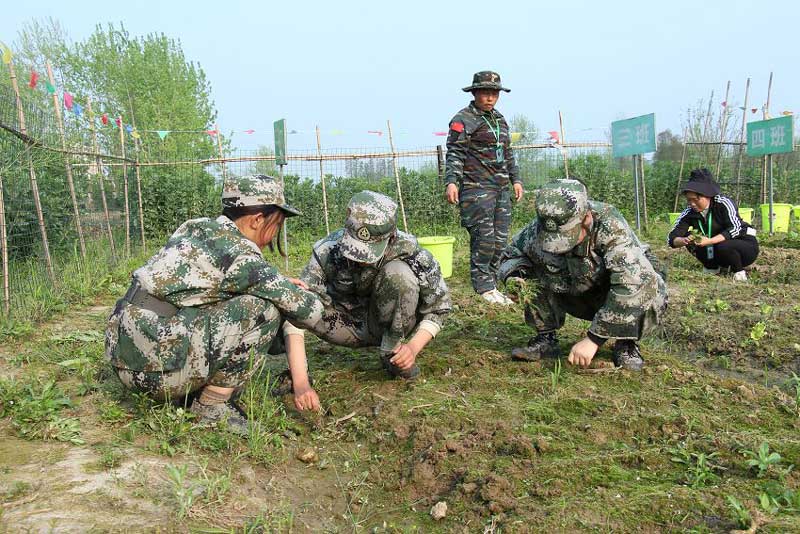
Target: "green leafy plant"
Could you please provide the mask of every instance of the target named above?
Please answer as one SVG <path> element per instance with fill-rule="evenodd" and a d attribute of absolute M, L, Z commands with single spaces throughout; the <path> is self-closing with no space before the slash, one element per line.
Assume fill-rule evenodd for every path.
<path fill-rule="evenodd" d="M 177 517 L 182 520 L 186 517 L 192 506 L 194 504 L 196 485 L 193 481 L 187 479 L 188 467 L 184 464 L 178 466 L 172 465 L 167 465 L 166 469 L 169 481 L 171 484 L 171 493 L 177 506 Z"/>
<path fill-rule="evenodd" d="M 771 452 L 767 442 L 762 442 L 757 451 L 747 450 L 741 451 L 748 459 L 747 464 L 749 468 L 758 470 L 758 477 L 762 477 L 769 471 L 771 467 L 779 465 L 782 460 L 782 458 L 780 454 L 776 452 Z"/>
<path fill-rule="evenodd" d="M 750 340 L 758 347 L 760 341 L 763 339 L 766 334 L 766 325 L 763 321 L 759 321 L 752 327 L 749 336 Z"/>
<path fill-rule="evenodd" d="M 729 304 L 724 300 L 718 298 L 710 301 L 710 299 L 705 302 L 705 308 L 707 312 L 714 313 L 719 313 L 724 312 L 729 310 L 730 308 Z"/>
<path fill-rule="evenodd" d="M 729 507 L 732 512 L 733 518 L 739 528 L 745 529 L 750 527 L 752 520 L 750 512 L 735 496 L 727 495 L 727 499 Z"/>
<path fill-rule="evenodd" d="M 673 455 L 671 461 L 686 466 L 685 482 L 694 489 L 704 487 L 716 481 L 720 477 L 714 472 L 723 468 L 713 463 L 717 456 L 717 453 L 693 452 L 684 447 L 671 450 Z"/>

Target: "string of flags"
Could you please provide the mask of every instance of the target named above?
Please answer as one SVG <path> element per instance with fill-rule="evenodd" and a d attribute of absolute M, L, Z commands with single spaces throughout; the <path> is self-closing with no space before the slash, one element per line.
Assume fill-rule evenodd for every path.
<path fill-rule="evenodd" d="M 113 120 L 116 127 L 122 129 L 134 139 L 140 139 L 142 133 L 151 133 L 157 135 L 159 139 L 163 141 L 172 133 L 205 134 L 213 138 L 221 133 L 216 129 L 194 130 L 175 130 L 169 129 L 147 130 L 137 130 L 132 124 L 123 124 L 122 117 L 118 116 Z M 87 119 L 96 123 L 98 119 L 93 115 L 86 114 L 83 107 L 69 91 L 63 90 L 60 98 L 65 109 L 72 112 L 76 118 L 86 117 Z M 34 70 L 31 70 L 28 81 L 28 87 L 35 90 L 41 84 L 49 95 L 56 95 L 58 89 L 48 80 L 43 80 L 43 84 L 40 83 L 40 74 Z M 0 56 L 4 64 L 11 64 L 13 56 L 11 49 L 0 40 Z M 552 144 L 560 144 L 560 137 L 558 131 L 548 131 L 547 141 Z M 516 144 L 524 135 L 535 134 L 537 132 L 510 132 L 511 142 Z M 300 130 L 292 129 L 287 132 L 288 135 L 316 134 L 316 130 Z M 356 132 L 337 129 L 326 131 L 326 135 L 339 136 Z M 100 125 L 109 126 L 109 115 L 106 111 L 99 116 Z M 366 130 L 366 134 L 378 137 L 383 137 L 385 133 L 383 130 Z M 242 133 L 248 135 L 252 135 L 259 131 L 252 128 L 241 130 L 234 130 L 233 133 Z M 432 136 L 443 137 L 448 136 L 449 131 L 433 131 Z M 410 132 L 402 130 L 393 132 L 397 135 L 406 135 Z M 792 111 L 784 110 L 780 115 L 787 116 L 793 115 Z M 726 109 L 730 106 L 727 101 L 722 101 L 721 106 Z M 748 108 L 752 114 L 756 114 L 760 108 Z M 739 110 L 748 111 L 746 107 L 740 105 Z M 766 113 L 766 104 L 760 109 Z M 272 133 L 272 128 L 263 130 Z M 359 129 L 358 134 L 364 131 Z"/>

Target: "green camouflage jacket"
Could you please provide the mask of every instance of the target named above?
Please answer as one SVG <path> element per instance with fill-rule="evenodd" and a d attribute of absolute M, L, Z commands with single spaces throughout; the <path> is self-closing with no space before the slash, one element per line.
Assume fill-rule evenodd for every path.
<path fill-rule="evenodd" d="M 341 254 L 340 243 L 344 229 L 340 229 L 315 243 L 311 258 L 301 274 L 301 278 L 328 305 L 334 302 L 349 311 L 366 310 L 376 277 L 381 266 L 393 260 L 400 260 L 406 263 L 415 275 L 420 287 L 419 303 L 417 312 L 421 319 L 431 321 L 441 328 L 445 317 L 451 310 L 449 291 L 443 278 L 438 264 L 427 250 L 421 248 L 413 235 L 399 231 L 387 247 L 383 257 L 378 264 L 373 265 L 353 263 Z"/>
<path fill-rule="evenodd" d="M 500 189 L 508 186 L 509 182 L 520 183 L 518 168 L 513 155 L 508 124 L 501 113 L 495 109 L 490 112 L 482 112 L 473 103 L 458 112 L 450 122 L 447 144 L 445 184 L 453 183 L 466 188 L 478 187 L 488 189 Z M 495 128 L 499 128 L 499 139 L 494 135 Z"/>
<path fill-rule="evenodd" d="M 535 280 L 539 288 L 556 293 L 579 295 L 600 287 L 608 292 L 605 303 L 595 316 L 589 330 L 602 338 L 636 338 L 639 319 L 665 290 L 665 276 L 656 270 L 661 267 L 646 245 L 641 243 L 620 212 L 611 205 L 590 200 L 589 205 L 594 220 L 591 232 L 583 242 L 565 254 L 556 255 L 542 251 L 538 234 L 538 217 L 512 238 L 511 243 L 502 253 L 497 277 L 504 281 L 511 275 Z"/>
<path fill-rule="evenodd" d="M 245 237 L 229 218 L 221 216 L 214 220 L 206 218 L 187 221 L 177 229 L 162 249 L 149 259 L 145 265 L 135 271 L 133 276 L 148 293 L 179 308 L 174 317 L 162 319 L 150 312 L 130 311 L 138 314 L 137 327 L 139 331 L 127 334 L 152 340 L 154 352 L 157 344 L 159 355 L 138 353 L 134 350 L 117 350 L 117 343 L 127 344 L 131 340 L 121 339 L 119 332 L 111 332 L 107 341 L 107 353 L 115 366 L 136 370 L 159 371 L 179 368 L 185 360 L 191 331 L 195 327 L 204 307 L 241 295 L 251 295 L 271 302 L 285 319 L 299 327 L 311 328 L 321 320 L 324 308 L 319 298 L 313 293 L 300 289 L 283 276 L 264 259 L 257 245 Z M 136 361 L 125 361 L 126 357 Z M 213 329 L 215 325 L 205 325 Z"/>

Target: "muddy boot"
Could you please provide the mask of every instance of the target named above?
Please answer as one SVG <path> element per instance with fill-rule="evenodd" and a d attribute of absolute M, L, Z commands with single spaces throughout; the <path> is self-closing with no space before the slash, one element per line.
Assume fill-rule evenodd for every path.
<path fill-rule="evenodd" d="M 633 371 L 641 371 L 644 365 L 643 359 L 639 350 L 638 343 L 632 340 L 618 340 L 613 347 L 613 361 L 615 366 L 624 368 Z"/>
<path fill-rule="evenodd" d="M 557 337 L 555 332 L 547 332 L 549 333 L 539 334 L 535 337 L 530 339 L 527 347 L 514 348 L 511 353 L 512 359 L 520 361 L 536 361 L 545 358 L 555 358 L 559 356 L 559 351 L 557 341 Z"/>
<path fill-rule="evenodd" d="M 248 436 L 248 418 L 242 409 L 231 400 L 218 404 L 207 405 L 200 403 L 199 399 L 195 399 L 190 408 L 190 412 L 197 416 L 196 424 L 201 427 L 213 427 L 222 423 L 227 431 L 243 436 Z"/>
<path fill-rule="evenodd" d="M 419 367 L 416 363 L 409 369 L 403 370 L 394 365 L 390 360 L 395 355 L 392 353 L 381 353 L 380 357 L 383 368 L 393 378 L 399 377 L 405 380 L 413 380 L 417 378 L 420 373 Z"/>

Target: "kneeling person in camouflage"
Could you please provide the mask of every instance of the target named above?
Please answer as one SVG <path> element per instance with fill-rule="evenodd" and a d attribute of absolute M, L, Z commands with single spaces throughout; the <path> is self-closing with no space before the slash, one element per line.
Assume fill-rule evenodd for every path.
<path fill-rule="evenodd" d="M 420 373 L 415 357 L 440 330 L 444 319 L 451 309 L 449 293 L 438 264 L 431 254 L 419 246 L 414 236 L 397 230 L 397 205 L 389 197 L 370 191 L 363 191 L 354 195 L 348 204 L 345 228 L 336 231 L 314 244 L 312 257 L 301 274 L 301 280 L 319 295 L 326 307 L 326 315 L 336 317 L 336 321 L 330 321 L 325 332 L 315 331 L 318 336 L 333 344 L 354 347 L 378 346 L 383 366 L 390 375 L 412 380 Z"/>
<path fill-rule="evenodd" d="M 281 352 L 279 333 L 283 328 L 292 375 L 298 375 L 298 366 L 306 364 L 302 331 L 292 325 L 310 328 L 322 322 L 323 306 L 316 294 L 303 290 L 301 281 L 285 278 L 263 258 L 261 249 L 268 246 L 271 250 L 276 237 L 281 255 L 279 233 L 285 217 L 299 215 L 298 211 L 285 203 L 282 186 L 270 176 L 258 175 L 226 180 L 222 196 L 223 215 L 215 219 L 205 218 L 190 220 L 179 227 L 163 248 L 134 273 L 130 289 L 117 303 L 106 329 L 106 353 L 123 384 L 129 388 L 146 393 L 159 400 L 181 401 L 191 392 L 199 392 L 190 409 L 204 426 L 226 420 L 228 430 L 244 435 L 249 430 L 246 416 L 231 399 L 232 393 L 242 387 L 276 341 L 275 353 Z M 308 383 L 299 378 L 293 382 L 297 409 L 317 409 L 320 400 Z"/>
<path fill-rule="evenodd" d="M 616 208 L 607 204 L 588 200 L 586 188 L 578 180 L 558 180 L 544 185 L 537 193 L 535 203 L 537 217 L 515 236 L 502 254 L 498 276 L 508 284 L 512 279 L 522 286 L 531 285 L 525 309 L 526 322 L 536 329 L 538 335 L 530 340 L 527 347 L 515 349 L 511 353 L 514 359 L 527 360 L 558 356 L 556 331 L 563 326 L 566 314 L 592 322 L 587 335 L 571 348 L 568 359 L 571 364 L 587 367 L 605 341 L 611 338 L 617 339 L 612 352 L 616 366 L 639 371 L 644 363 L 637 345 L 643 334 L 659 322 L 667 305 L 665 274 L 661 271 L 659 262 L 641 242 Z"/>

